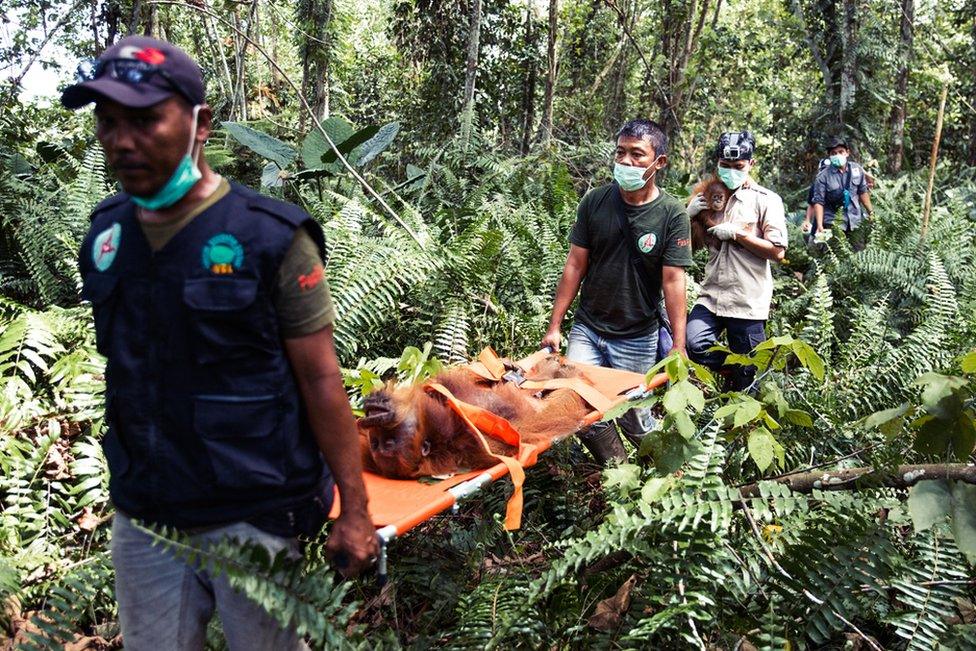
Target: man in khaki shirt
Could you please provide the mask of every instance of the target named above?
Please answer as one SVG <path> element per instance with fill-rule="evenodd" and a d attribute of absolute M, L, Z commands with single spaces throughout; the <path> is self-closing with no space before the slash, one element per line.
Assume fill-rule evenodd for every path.
<path fill-rule="evenodd" d="M 730 348 L 735 353 L 747 353 L 766 338 L 764 328 L 769 311 L 773 288 L 770 261 L 782 262 L 788 242 L 783 202 L 777 194 L 757 184 L 748 177 L 754 162 L 755 139 L 750 132 L 723 133 L 718 142 L 718 176 L 733 193 L 726 206 L 721 222 L 708 230 L 718 241 L 718 246 L 711 245 L 700 296 L 689 317 L 687 327 L 687 350 L 691 359 L 715 369 L 721 368 L 726 358 L 723 353 L 707 351 L 725 330 Z M 728 387 L 732 390 L 745 390 L 753 383 L 755 368 L 736 366 L 731 371 Z M 698 194 L 689 204 L 688 211 L 692 218 L 708 206 L 704 197 Z"/>

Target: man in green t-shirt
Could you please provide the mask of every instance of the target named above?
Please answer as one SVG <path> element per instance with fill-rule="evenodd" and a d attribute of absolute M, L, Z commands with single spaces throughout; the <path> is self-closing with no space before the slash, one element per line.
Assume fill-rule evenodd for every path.
<path fill-rule="evenodd" d="M 578 292 L 581 297 L 568 338 L 567 357 L 571 360 L 636 372 L 646 372 L 656 361 L 661 314 L 659 309 L 662 291 L 673 338 L 672 350 L 685 351 L 686 301 L 685 268 L 691 265 L 690 222 L 683 204 L 656 186 L 656 173 L 667 165 L 667 138 L 660 126 L 651 120 L 637 119 L 627 122 L 617 134 L 613 182 L 590 191 L 579 204 L 576 222 L 570 234 L 570 250 L 556 293 L 549 328 L 541 344 L 558 350 L 561 342 L 560 324 Z M 625 457 L 622 443 L 613 423 L 603 423 L 581 434 L 582 441 L 600 463 Z M 636 443 L 653 423 L 648 410 L 631 411 L 619 420 L 624 434 Z"/>

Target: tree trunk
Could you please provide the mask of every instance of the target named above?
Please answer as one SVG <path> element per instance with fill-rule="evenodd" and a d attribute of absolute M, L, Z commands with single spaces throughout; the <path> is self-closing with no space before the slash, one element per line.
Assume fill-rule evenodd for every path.
<path fill-rule="evenodd" d="M 791 10 L 798 23 L 804 39 L 817 66 L 821 73 L 823 80 L 825 95 L 828 99 L 828 103 L 832 103 L 829 99 L 833 93 L 834 85 L 833 73 L 819 45 L 812 32 L 805 15 L 802 0 L 791 0 Z"/>
<path fill-rule="evenodd" d="M 667 0 L 662 3 L 661 43 L 662 51 L 667 67 L 667 74 L 665 80 L 657 90 L 656 97 L 662 127 L 670 139 L 680 130 L 684 107 L 686 103 L 690 87 L 687 80 L 687 70 L 692 58 L 698 51 L 700 35 L 704 27 L 709 10 L 710 0 L 683 0 L 678 3 Z"/>
<path fill-rule="evenodd" d="M 479 59 L 480 31 L 482 16 L 482 0 L 472 0 L 467 45 L 466 75 L 461 118 L 461 134 L 462 142 L 465 146 L 470 138 L 474 117 L 474 99 Z"/>
<path fill-rule="evenodd" d="M 523 95 L 522 110 L 523 118 L 520 151 L 523 155 L 527 154 L 530 148 L 531 139 L 535 118 L 535 97 L 537 81 L 536 49 L 537 45 L 536 38 L 537 33 L 535 29 L 532 8 L 526 11 L 525 39 L 528 55 L 524 63 L 526 71 L 523 86 Z"/>
<path fill-rule="evenodd" d="M 973 98 L 973 90 L 976 90 L 976 10 L 976 2 L 971 2 L 968 6 L 972 8 L 969 15 L 970 35 L 971 41 L 970 50 L 969 71 L 970 69 L 969 81 L 967 86 L 970 92 L 968 97 Z M 969 138 L 967 152 L 967 164 L 976 167 L 976 112 L 969 111 Z"/>
<path fill-rule="evenodd" d="M 544 148 L 550 148 L 553 132 L 553 106 L 558 62 L 557 57 L 558 15 L 558 0 L 549 0 L 548 22 L 547 63 L 547 75 L 546 80 L 542 124 L 540 134 L 540 139 Z"/>
<path fill-rule="evenodd" d="M 840 127 L 846 126 L 848 109 L 853 106 L 857 87 L 856 79 L 857 61 L 857 39 L 858 35 L 856 6 L 857 0 L 843 0 L 843 5 L 841 37 L 842 50 L 841 69 L 838 109 L 838 118 Z"/>
<path fill-rule="evenodd" d="M 909 73 L 909 65 L 912 57 L 914 21 L 914 0 L 901 0 L 901 22 L 899 56 L 900 64 L 896 82 L 896 98 L 893 104 L 889 120 L 890 138 L 890 149 L 887 164 L 887 170 L 889 174 L 896 174 L 901 171 L 904 151 L 904 132 L 906 113 L 907 91 L 907 85 Z"/>
<path fill-rule="evenodd" d="M 150 5 L 146 25 L 145 35 L 155 37 L 159 35 L 158 22 L 158 5 Z"/>
<path fill-rule="evenodd" d="M 141 21 L 142 7 L 142 0 L 134 0 L 132 7 L 132 11 L 128 26 L 127 35 L 133 35 L 137 33 Z"/>
<path fill-rule="evenodd" d="M 301 92 L 308 102 L 316 118 L 321 121 L 330 115 L 330 85 L 329 81 L 331 53 L 330 25 L 333 11 L 333 0 L 302 0 L 296 7 L 297 18 L 302 31 L 298 34 L 302 66 L 302 77 Z M 299 129 L 304 131 L 307 117 L 304 111 L 300 111 L 299 120 Z"/>

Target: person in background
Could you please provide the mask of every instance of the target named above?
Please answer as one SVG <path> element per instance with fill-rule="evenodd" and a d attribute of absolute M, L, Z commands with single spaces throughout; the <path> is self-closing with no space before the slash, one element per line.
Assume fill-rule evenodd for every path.
<path fill-rule="evenodd" d="M 779 195 L 761 186 L 749 176 L 754 165 L 755 139 L 749 131 L 722 133 L 717 145 L 718 177 L 733 193 L 727 204 L 720 223 L 708 229 L 718 244 L 709 244 L 709 255 L 699 297 L 688 318 L 687 327 L 688 355 L 694 361 L 717 370 L 723 367 L 726 354 L 709 350 L 725 332 L 732 353 L 746 354 L 766 338 L 764 328 L 769 312 L 773 289 L 770 261 L 782 262 L 788 243 L 783 202 Z M 755 368 L 736 365 L 728 370 L 727 386 L 732 390 L 745 390 L 752 386 Z M 706 208 L 706 203 L 696 198 L 688 205 L 689 214 L 693 217 Z"/>
<path fill-rule="evenodd" d="M 560 326 L 566 313 L 579 292 L 580 300 L 568 338 L 567 356 L 570 360 L 642 373 L 655 364 L 664 317 L 660 309 L 662 291 L 672 336 L 671 349 L 685 353 L 686 295 L 685 268 L 692 264 L 689 220 L 682 203 L 656 185 L 656 174 L 667 165 L 667 136 L 657 123 L 642 118 L 628 121 L 617 134 L 614 158 L 614 182 L 589 191 L 579 204 L 576 222 L 570 234 L 570 249 L 555 296 L 549 328 L 540 345 L 558 350 L 561 342 Z M 600 463 L 625 457 L 624 447 L 613 423 L 601 423 L 580 434 L 581 441 Z M 654 425 L 648 409 L 628 411 L 619 421 L 626 436 L 635 444 Z"/>
<path fill-rule="evenodd" d="M 303 639 L 230 585 L 227 577 L 157 542 L 142 526 L 173 527 L 202 549 L 226 540 L 251 543 L 297 562 L 301 555 L 300 536 L 316 536 L 323 526 L 337 485 L 342 509 L 329 534 L 326 553 L 343 574 L 354 575 L 368 567 L 378 550 L 362 476 L 359 438 L 338 365 L 332 334 L 335 315 L 323 271 L 324 236 L 319 225 L 297 206 L 265 196 L 216 175 L 201 154 L 213 123 L 200 68 L 187 54 L 172 44 L 141 36 L 124 38 L 79 71 L 80 81 L 64 90 L 61 103 L 72 110 L 95 102 L 95 134 L 123 191 L 97 205 L 79 255 L 84 297 L 93 307 L 97 349 L 107 358 L 104 450 L 110 474 L 110 493 L 114 507 L 111 548 L 120 623 L 127 650 L 204 650 L 208 622 L 217 611 L 230 649 L 307 649 Z"/>
<path fill-rule="evenodd" d="M 801 230 L 804 234 L 808 242 L 812 239 L 811 230 L 811 225 L 815 217 L 815 211 L 813 201 L 813 197 L 815 184 L 815 180 L 809 187 L 806 202 L 807 206 L 805 211 L 804 220 L 801 226 Z M 819 161 L 817 173 L 830 165 L 830 158 L 824 158 Z"/>
<path fill-rule="evenodd" d="M 846 141 L 839 137 L 833 137 L 828 143 L 828 156 L 830 164 L 819 171 L 810 197 L 813 210 L 812 224 L 809 212 L 802 226 L 803 232 L 810 232 L 816 242 L 821 243 L 829 239 L 828 232 L 841 231 L 848 237 L 854 250 L 863 250 L 867 244 L 863 229 L 855 236 L 865 217 L 870 218 L 873 210 L 867 176 L 860 164 L 850 160 L 850 148 Z"/>

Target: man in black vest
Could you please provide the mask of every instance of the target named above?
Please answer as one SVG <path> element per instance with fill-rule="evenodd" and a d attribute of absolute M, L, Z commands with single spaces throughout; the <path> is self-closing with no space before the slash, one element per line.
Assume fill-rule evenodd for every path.
<path fill-rule="evenodd" d="M 93 306 L 98 350 L 107 357 L 105 454 L 109 464 L 111 497 L 118 511 L 113 524 L 112 547 L 120 621 L 127 649 L 202 649 L 208 620 L 217 608 L 231 649 L 304 648 L 296 633 L 281 628 L 257 605 L 230 588 L 227 579 L 177 557 L 131 522 L 176 527 L 204 547 L 224 538 L 255 542 L 273 553 L 301 554 L 297 536 L 316 534 L 324 523 L 337 484 L 343 511 L 332 527 L 326 551 L 346 575 L 363 571 L 377 551 L 375 532 L 367 512 L 356 426 L 343 387 L 331 333 L 334 314 L 322 268 L 324 241 L 320 227 L 298 207 L 257 194 L 214 173 L 200 153 L 211 129 L 212 110 L 206 105 L 201 70 L 185 53 L 171 44 L 144 37 L 127 37 L 81 71 L 83 80 L 63 91 L 62 103 L 71 109 L 95 102 L 96 135 L 124 191 L 98 204 L 80 253 L 84 296 Z"/>

